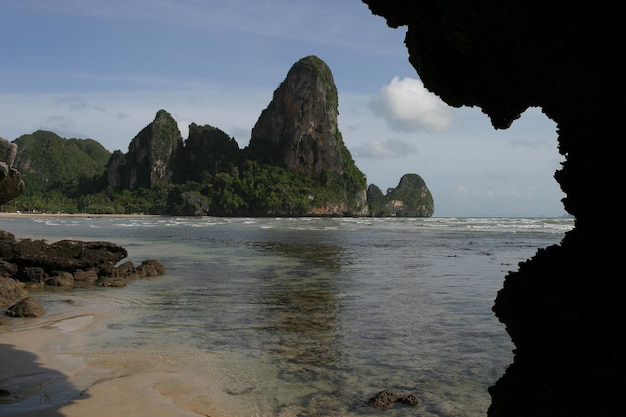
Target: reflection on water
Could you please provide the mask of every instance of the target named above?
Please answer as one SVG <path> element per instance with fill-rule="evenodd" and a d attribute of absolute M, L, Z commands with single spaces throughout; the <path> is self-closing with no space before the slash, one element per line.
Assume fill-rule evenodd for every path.
<path fill-rule="evenodd" d="M 267 324 L 261 328 L 267 333 L 266 339 L 271 341 L 268 347 L 280 361 L 280 378 L 289 381 L 315 381 L 329 376 L 327 371 L 329 367 L 336 368 L 339 354 L 337 344 L 339 307 L 338 296 L 339 290 L 336 284 L 336 274 L 339 269 L 339 248 L 330 246 L 308 245 L 271 245 L 270 250 L 277 250 L 287 256 L 294 256 L 302 263 L 269 276 L 263 276 L 258 298 L 263 304 L 261 316 L 267 317 Z"/>
<path fill-rule="evenodd" d="M 202 219 L 167 218 L 93 219 L 13 224 L 15 235 L 58 236 L 112 241 L 128 248 L 130 260 L 157 259 L 167 267 L 167 276 L 135 282 L 125 289 L 75 289 L 75 309 L 99 308 L 107 320 L 89 336 L 88 348 L 105 354 L 133 351 L 156 356 L 205 376 L 207 383 L 217 383 L 232 416 L 354 416 L 378 414 L 364 405 L 368 397 L 383 389 L 415 393 L 423 402 L 416 408 L 398 405 L 385 410 L 385 416 L 484 416 L 490 400 L 486 388 L 497 380 L 511 360 L 511 344 L 502 326 L 491 313 L 491 305 L 507 271 L 534 254 L 535 249 L 559 242 L 568 222 L 510 219 Z M 46 302 L 68 297 L 67 293 L 45 292 Z"/>

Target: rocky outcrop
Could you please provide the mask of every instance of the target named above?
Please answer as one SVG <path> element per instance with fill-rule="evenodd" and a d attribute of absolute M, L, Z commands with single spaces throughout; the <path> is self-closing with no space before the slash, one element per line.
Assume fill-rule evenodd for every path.
<path fill-rule="evenodd" d="M 5 163 L 9 167 L 13 166 L 14 161 L 17 153 L 17 145 L 8 141 L 5 139 L 0 137 L 0 161 Z"/>
<path fill-rule="evenodd" d="M 247 149 L 250 158 L 262 163 L 281 166 L 294 173 L 302 173 L 313 178 L 332 181 L 342 177 L 351 179 L 352 183 L 348 185 L 342 201 L 329 201 L 315 208 L 310 214 L 315 215 L 363 215 L 367 213 L 365 176 L 359 171 L 343 141 L 338 125 L 338 96 L 332 73 L 326 63 L 316 56 L 308 56 L 293 64 L 285 79 L 275 91 L 271 102 L 263 111 L 253 129 L 249 145 Z"/>
<path fill-rule="evenodd" d="M 395 403 L 400 403 L 412 406 L 418 405 L 419 401 L 416 395 L 411 393 L 397 393 L 392 391 L 386 390 L 382 390 L 377 393 L 368 399 L 367 404 L 371 407 L 377 409 L 382 409 L 387 407 Z"/>
<path fill-rule="evenodd" d="M 5 308 L 18 299 L 24 299 L 28 294 L 26 288 L 48 285 L 53 286 L 73 287 L 78 285 L 123 286 L 138 278 L 163 275 L 166 269 L 157 260 L 147 260 L 136 266 L 130 261 L 118 264 L 127 257 L 127 250 L 110 242 L 87 242 L 72 240 L 63 240 L 49 244 L 42 240 L 18 239 L 11 233 L 0 231 L 0 308 Z M 27 316 L 25 308 L 37 310 L 30 301 L 26 304 L 16 304 L 7 313 L 13 316 Z"/>
<path fill-rule="evenodd" d="M 179 182 L 190 181 L 202 181 L 204 175 L 209 174 L 213 175 L 228 170 L 230 164 L 236 163 L 240 158 L 240 149 L 235 139 L 230 137 L 220 129 L 209 125 L 200 126 L 194 123 L 189 125 L 189 134 L 187 140 L 181 143 L 181 148 L 178 153 L 176 165 L 174 171 Z"/>
<path fill-rule="evenodd" d="M 0 138 L 0 205 L 4 204 L 21 195 L 25 189 L 25 185 L 20 173 L 18 170 L 12 167 L 17 151 L 17 145 L 13 144 L 2 138 Z"/>
<path fill-rule="evenodd" d="M 45 312 L 44 307 L 35 299 L 31 297 L 26 297 L 13 305 L 6 310 L 6 315 L 13 317 L 30 317 L 30 318 L 43 316 Z"/>
<path fill-rule="evenodd" d="M 367 191 L 368 201 L 372 215 L 384 217 L 388 216 L 401 217 L 431 217 L 434 213 L 434 201 L 432 195 L 425 182 L 418 174 L 410 173 L 402 176 L 397 187 L 388 189 L 386 195 L 383 196 L 382 192 L 378 187 L 373 184 L 369 186 Z"/>
<path fill-rule="evenodd" d="M 566 159 L 554 176 L 567 196 L 563 200 L 565 210 L 576 218 L 575 228 L 567 234 L 560 244 L 539 250 L 533 258 L 521 264 L 518 271 L 508 273 L 492 309 L 505 327 L 515 345 L 513 362 L 490 390 L 492 403 L 487 414 L 492 417 L 579 416 L 615 416 L 624 414 L 622 396 L 626 388 L 626 342 L 621 329 L 626 328 L 622 286 L 625 225 L 612 215 L 622 205 L 624 132 L 618 121 L 623 119 L 621 101 L 625 93 L 621 63 L 624 53 L 622 14 L 618 3 L 603 1 L 584 7 L 574 4 L 550 5 L 537 1 L 477 1 L 453 0 L 444 2 L 363 0 L 375 14 L 384 16 L 390 27 L 407 26 L 406 42 L 410 60 L 426 87 L 452 106 L 479 106 L 497 128 L 506 128 L 529 107 L 538 106 L 558 125 L 558 150 Z"/>
<path fill-rule="evenodd" d="M 24 288 L 25 284 L 12 278 L 9 278 L 0 271 L 0 309 L 5 308 L 26 297 L 28 293 Z"/>
<path fill-rule="evenodd" d="M 330 68 L 322 60 L 315 56 L 308 56 L 295 63 L 288 72 L 286 78 L 275 91 L 271 103 L 262 112 L 253 129 L 248 149 L 255 160 L 264 163 L 283 166 L 293 172 L 301 172 L 318 179 L 324 170 L 340 173 L 344 166 L 341 152 L 344 145 L 338 129 L 338 94 Z"/>
<path fill-rule="evenodd" d="M 109 185 L 122 187 L 133 190 L 140 188 L 152 189 L 170 183 L 172 178 L 172 169 L 171 162 L 177 150 L 181 145 L 182 139 L 177 123 L 167 111 L 159 109 L 154 120 L 138 133 L 130 143 L 128 152 L 125 156 L 124 161 L 120 161 L 120 155 L 116 155 L 109 160 L 108 169 L 108 177 Z"/>

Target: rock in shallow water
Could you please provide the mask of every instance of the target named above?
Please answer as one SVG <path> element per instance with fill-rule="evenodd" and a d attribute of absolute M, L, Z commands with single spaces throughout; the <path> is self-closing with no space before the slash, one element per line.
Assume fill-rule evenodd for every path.
<path fill-rule="evenodd" d="M 7 309 L 6 314 L 13 317 L 42 317 L 45 311 L 42 305 L 38 301 L 31 297 L 27 297 L 19 301 L 15 304 Z"/>
<path fill-rule="evenodd" d="M 367 402 L 368 405 L 373 408 L 383 408 L 388 406 L 393 403 L 398 402 L 412 406 L 418 405 L 418 398 L 413 394 L 400 394 L 387 390 L 382 390 L 370 398 Z"/>

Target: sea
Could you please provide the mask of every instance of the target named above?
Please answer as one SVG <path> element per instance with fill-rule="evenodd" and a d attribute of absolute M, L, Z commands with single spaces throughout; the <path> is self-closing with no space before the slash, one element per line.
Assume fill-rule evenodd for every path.
<path fill-rule="evenodd" d="M 83 287 L 71 289 L 47 288 L 29 291 L 45 306 L 48 317 L 62 317 L 70 308 L 102 311 L 107 325 L 87 337 L 84 352 L 103 354 L 136 354 L 162 358 L 175 367 L 207 376 L 205 383 L 224 393 L 223 413 L 234 417 L 269 416 L 422 416 L 485 416 L 491 400 L 487 388 L 495 383 L 512 361 L 514 348 L 504 327 L 490 310 L 508 272 L 517 270 L 519 263 L 532 257 L 538 249 L 558 244 L 575 223 L 570 218 L 239 218 L 138 216 L 115 217 L 12 217 L 0 218 L 0 228 L 22 238 L 44 239 L 49 242 L 65 239 L 110 241 L 126 248 L 131 262 L 155 258 L 167 268 L 164 276 L 137 280 L 122 288 Z M 420 402 L 415 407 L 397 401 L 380 411 L 369 406 L 367 401 L 382 390 L 415 395 Z"/>

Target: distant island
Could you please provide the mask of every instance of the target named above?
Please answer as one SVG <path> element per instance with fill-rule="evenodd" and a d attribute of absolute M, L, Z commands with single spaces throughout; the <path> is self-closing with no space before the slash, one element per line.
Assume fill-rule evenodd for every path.
<path fill-rule="evenodd" d="M 166 110 L 159 110 L 154 119 L 133 138 L 126 153 L 116 149 L 112 154 L 94 139 L 64 139 L 52 132 L 41 130 L 21 136 L 12 142 L 17 146 L 13 167 L 20 172 L 26 186 L 23 194 L 3 206 L 2 211 L 107 214 L 152 214 L 202 216 L 293 216 L 320 216 L 431 217 L 434 212 L 434 200 L 422 177 L 413 173 L 403 175 L 396 187 L 383 191 L 374 184 L 367 185 L 365 176 L 356 165 L 344 143 L 338 124 L 338 94 L 330 68 L 317 56 L 306 56 L 293 65 L 256 122 L 248 146 L 241 150 L 235 140 L 220 129 L 209 125 L 190 124 L 188 138 L 184 141 L 176 122 Z"/>

